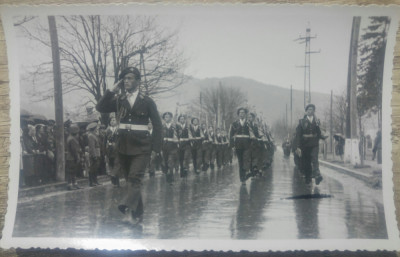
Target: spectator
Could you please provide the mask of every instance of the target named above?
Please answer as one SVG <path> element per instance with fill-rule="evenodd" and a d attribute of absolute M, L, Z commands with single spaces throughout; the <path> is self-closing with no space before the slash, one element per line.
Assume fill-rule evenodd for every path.
<path fill-rule="evenodd" d="M 373 150 L 373 156 L 372 160 L 374 160 L 377 155 L 377 162 L 378 164 L 382 164 L 382 143 L 381 130 L 378 130 L 375 140 Z"/>

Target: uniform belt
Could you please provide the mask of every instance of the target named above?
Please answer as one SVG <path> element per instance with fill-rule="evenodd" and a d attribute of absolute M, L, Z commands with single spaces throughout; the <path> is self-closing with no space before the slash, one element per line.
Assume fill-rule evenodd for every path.
<path fill-rule="evenodd" d="M 180 141 L 189 141 L 191 139 L 189 138 L 180 138 Z"/>
<path fill-rule="evenodd" d="M 194 137 L 193 140 L 200 140 L 204 138 L 201 137 Z"/>
<path fill-rule="evenodd" d="M 314 134 L 305 134 L 302 136 L 308 138 L 315 137 L 317 136 Z"/>
<path fill-rule="evenodd" d="M 147 131 L 149 130 L 148 125 L 144 125 L 130 124 L 120 123 L 119 125 L 119 129 L 133 130 L 142 131 Z"/>
<path fill-rule="evenodd" d="M 238 138 L 250 138 L 250 136 L 248 135 L 236 135 L 233 137 Z"/>
<path fill-rule="evenodd" d="M 164 141 L 171 142 L 177 142 L 175 143 L 179 142 L 178 139 L 172 138 L 164 138 Z"/>

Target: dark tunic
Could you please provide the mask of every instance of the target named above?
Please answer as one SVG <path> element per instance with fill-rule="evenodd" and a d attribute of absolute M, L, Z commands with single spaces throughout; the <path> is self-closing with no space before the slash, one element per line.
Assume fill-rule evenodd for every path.
<path fill-rule="evenodd" d="M 151 151 L 160 152 L 162 143 L 162 125 L 160 117 L 158 113 L 156 105 L 152 99 L 139 93 L 133 106 L 131 107 L 126 95 L 119 96 L 108 90 L 99 101 L 96 107 L 97 111 L 104 113 L 117 112 L 117 119 L 121 123 L 137 125 L 148 125 L 150 119 L 154 128 L 151 136 L 149 131 L 139 130 L 119 130 L 119 133 L 116 145 L 119 153 L 127 155 L 136 155 L 146 153 L 150 153 Z"/>

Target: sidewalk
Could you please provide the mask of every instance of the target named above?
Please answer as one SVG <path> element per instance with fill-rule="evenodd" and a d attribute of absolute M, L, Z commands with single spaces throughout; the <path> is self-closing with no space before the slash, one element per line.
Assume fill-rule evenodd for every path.
<path fill-rule="evenodd" d="M 31 187 L 27 187 L 19 188 L 18 194 L 18 198 L 20 199 L 26 197 L 31 197 L 43 194 L 61 191 L 68 191 L 67 186 L 67 182 L 53 182 L 55 183 L 51 183 L 38 186 Z M 77 179 L 77 182 L 78 186 L 84 188 L 89 186 L 88 178 L 79 178 L 81 179 Z M 110 181 L 110 179 L 108 175 L 102 175 L 98 176 L 98 181 L 103 184 L 109 181 Z"/>
<path fill-rule="evenodd" d="M 332 155 L 328 154 L 327 159 L 324 160 L 323 155 L 319 155 L 319 160 L 321 165 L 335 170 L 342 173 L 356 178 L 364 181 L 368 185 L 374 188 L 382 188 L 382 164 L 377 164 L 376 160 L 372 162 L 372 156 L 367 155 L 364 161 L 364 167 L 357 167 L 349 163 L 344 163 L 338 156 L 333 160 Z"/>

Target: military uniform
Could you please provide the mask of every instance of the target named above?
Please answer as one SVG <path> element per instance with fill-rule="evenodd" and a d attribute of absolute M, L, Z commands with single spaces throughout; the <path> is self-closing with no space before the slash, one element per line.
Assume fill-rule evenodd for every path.
<path fill-rule="evenodd" d="M 130 94 L 117 95 L 113 92 L 107 90 L 96 106 L 97 110 L 102 113 L 116 112 L 116 118 L 118 125 L 118 136 L 116 142 L 117 156 L 120 169 L 127 181 L 127 193 L 119 206 L 120 211 L 125 213 L 126 207 L 130 209 L 134 218 L 141 218 L 143 214 L 143 205 L 141 191 L 141 182 L 150 159 L 151 151 L 159 153 L 161 151 L 162 139 L 162 124 L 155 102 L 150 98 L 138 92 L 134 92 Z M 148 126 L 150 119 L 153 127 L 153 133 L 150 134 Z M 137 96 L 131 104 L 132 96 Z"/>
<path fill-rule="evenodd" d="M 258 139 L 260 138 L 258 126 L 253 122 L 247 122 L 249 123 L 250 133 L 250 149 L 251 167 L 251 171 L 253 176 L 259 173 L 259 169 L 261 167 L 262 159 L 261 152 L 260 143 Z"/>
<path fill-rule="evenodd" d="M 188 173 L 191 156 L 191 144 L 190 139 L 191 141 L 192 137 L 190 130 L 186 124 L 182 124 L 178 123 L 177 128 L 179 140 L 180 147 L 179 148 L 180 173 L 181 178 L 182 177 L 186 177 Z"/>
<path fill-rule="evenodd" d="M 178 161 L 178 150 L 179 150 L 178 146 L 179 142 L 177 130 L 175 125 L 171 123 L 167 124 L 167 123 L 163 125 L 163 130 L 164 140 L 162 149 L 165 173 L 167 174 L 167 182 L 172 182 L 173 180 L 173 169 L 176 168 Z"/>
<path fill-rule="evenodd" d="M 216 143 L 216 137 L 213 131 L 210 131 L 209 134 L 209 143 L 210 141 L 209 150 L 209 165 L 212 171 L 213 169 L 214 171 L 214 166 L 216 158 L 216 146 L 215 141 Z"/>
<path fill-rule="evenodd" d="M 196 126 L 192 125 L 190 126 L 190 130 L 192 137 L 192 148 L 191 146 L 192 161 L 195 173 L 198 174 L 200 169 L 201 169 L 202 159 L 202 142 L 204 137 L 201 129 L 199 125 Z"/>
<path fill-rule="evenodd" d="M 318 158 L 319 148 L 319 141 L 322 137 L 320 127 L 320 121 L 315 118 L 314 115 L 311 121 L 305 114 L 304 118 L 299 120 L 299 123 L 296 129 L 296 139 L 298 146 L 301 150 L 301 156 L 302 170 L 305 176 L 306 183 L 311 182 L 311 178 L 313 177 L 319 180 L 323 177 L 320 175 Z M 316 183 L 319 184 L 319 182 Z"/>
<path fill-rule="evenodd" d="M 217 132 L 214 145 L 215 149 L 215 154 L 216 158 L 217 168 L 220 169 L 223 164 L 223 156 L 224 158 L 223 151 L 223 138 L 221 134 L 222 133 Z"/>
<path fill-rule="evenodd" d="M 202 150 L 202 169 L 203 171 L 207 171 L 210 164 L 210 160 L 211 156 L 210 157 L 211 146 L 212 142 L 210 141 L 209 134 L 207 130 L 202 128 L 203 132 L 204 140 L 203 138 L 201 150 Z"/>
<path fill-rule="evenodd" d="M 232 123 L 230 130 L 230 145 L 234 146 L 235 148 L 239 164 L 239 173 L 241 182 L 245 182 L 247 178 L 246 174 L 250 169 L 251 162 L 250 155 L 250 128 L 248 123 L 246 119 L 242 120 L 238 120 Z"/>

